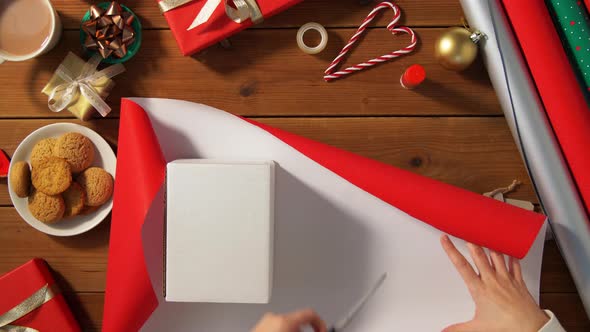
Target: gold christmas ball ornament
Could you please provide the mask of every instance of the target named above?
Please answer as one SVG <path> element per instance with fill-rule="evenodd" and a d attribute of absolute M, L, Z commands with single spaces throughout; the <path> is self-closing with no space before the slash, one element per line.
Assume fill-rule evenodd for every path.
<path fill-rule="evenodd" d="M 459 27 L 451 27 L 444 31 L 435 42 L 435 57 L 440 65 L 447 69 L 455 71 L 462 71 L 471 65 L 477 56 L 478 50 L 477 44 L 484 35 L 477 31 L 472 32 L 465 28 Z"/>

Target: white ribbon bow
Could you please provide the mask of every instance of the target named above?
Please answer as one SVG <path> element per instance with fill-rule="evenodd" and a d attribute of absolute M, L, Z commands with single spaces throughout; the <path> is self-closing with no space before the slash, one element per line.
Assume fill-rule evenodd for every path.
<path fill-rule="evenodd" d="M 251 7 L 252 1 L 242 0 L 230 0 L 234 3 L 235 8 L 228 4 L 228 0 L 224 0 L 226 13 L 231 19 L 237 23 L 241 23 L 250 18 L 254 16 L 251 13 Z M 221 4 L 222 0 L 207 0 L 207 1 L 191 25 L 186 30 L 191 30 L 204 23 L 208 21 L 214 12 L 217 7 Z M 259 7 L 254 0 L 254 6 Z"/>
<path fill-rule="evenodd" d="M 76 77 L 61 63 L 56 72 L 56 74 L 66 82 L 54 88 L 49 97 L 48 104 L 51 111 L 55 112 L 59 112 L 70 106 L 77 98 L 80 94 L 89 101 L 89 102 L 104 118 L 111 111 L 110 107 L 102 98 L 94 87 L 101 83 L 100 80 L 109 79 L 125 71 L 125 67 L 121 64 L 116 64 L 108 67 L 98 72 L 96 70 L 101 60 L 100 55 L 94 55 L 84 66 L 81 73 Z"/>
<path fill-rule="evenodd" d="M 208 21 L 211 17 L 216 9 L 223 1 L 225 5 L 225 10 L 228 17 L 237 23 L 241 23 L 250 18 L 255 25 L 262 22 L 264 18 L 256 0 L 206 0 L 206 2 L 187 30 L 191 30 Z M 191 2 L 195 0 L 162 0 L 158 3 L 162 12 L 166 12 Z"/>

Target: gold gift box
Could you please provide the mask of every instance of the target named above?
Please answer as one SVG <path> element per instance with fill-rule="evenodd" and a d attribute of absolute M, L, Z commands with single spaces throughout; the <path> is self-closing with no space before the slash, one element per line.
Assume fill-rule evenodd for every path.
<path fill-rule="evenodd" d="M 78 92 L 76 96 L 68 106 L 67 109 L 80 120 L 86 121 L 92 118 L 93 114 L 95 113 L 95 109 L 87 99 Z M 76 55 L 70 52 L 61 63 L 65 68 L 69 70 L 74 77 L 80 76 L 86 62 Z M 93 83 L 92 86 L 101 97 L 103 100 L 109 95 L 115 84 L 114 80 L 104 77 L 102 77 Z M 56 74 L 54 74 L 48 84 L 43 88 L 42 93 L 49 96 L 56 87 L 62 84 L 66 83 L 63 79 Z"/>

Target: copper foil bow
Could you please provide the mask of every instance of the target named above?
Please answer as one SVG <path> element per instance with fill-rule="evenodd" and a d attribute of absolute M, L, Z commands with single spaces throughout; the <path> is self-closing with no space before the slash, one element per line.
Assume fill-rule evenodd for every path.
<path fill-rule="evenodd" d="M 217 7 L 223 2 L 225 3 L 225 8 L 227 16 L 236 23 L 241 23 L 250 18 L 255 25 L 262 22 L 264 18 L 256 0 L 206 0 L 204 5 L 187 30 L 191 30 L 208 21 Z M 162 0 L 158 3 L 162 12 L 166 12 L 193 1 L 195 0 Z"/>
<path fill-rule="evenodd" d="M 90 104 L 104 117 L 111 111 L 110 107 L 101 97 L 94 87 L 101 81 L 107 78 L 109 79 L 125 71 L 125 67 L 121 64 L 112 65 L 98 72 L 96 70 L 101 60 L 99 56 L 95 54 L 85 65 L 80 75 L 76 77 L 61 63 L 56 72 L 56 74 L 66 82 L 54 88 L 49 96 L 48 105 L 51 111 L 55 112 L 59 112 L 65 109 L 77 99 L 80 94 L 87 99 Z"/>
<path fill-rule="evenodd" d="M 90 6 L 90 20 L 83 23 L 82 28 L 87 34 L 84 46 L 90 50 L 97 50 L 104 59 L 112 55 L 122 59 L 127 53 L 127 49 L 135 40 L 135 32 L 131 25 L 135 18 L 133 14 L 125 10 L 114 0 L 105 11 L 95 5 Z"/>
<path fill-rule="evenodd" d="M 56 287 L 45 284 L 45 285 L 26 299 L 5 313 L 0 315 L 0 331 L 21 332 L 39 332 L 37 329 L 22 326 L 10 325 L 13 322 L 17 320 L 40 307 L 44 304 L 52 299 L 55 295 L 59 294 L 59 290 Z"/>

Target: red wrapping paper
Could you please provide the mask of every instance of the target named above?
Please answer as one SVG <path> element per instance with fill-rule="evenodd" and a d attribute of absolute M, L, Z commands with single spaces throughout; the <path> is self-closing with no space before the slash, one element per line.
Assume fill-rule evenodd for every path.
<path fill-rule="evenodd" d="M 545 216 L 505 204 L 478 194 L 473 193 L 311 140 L 249 120 L 244 120 L 267 131 L 301 153 L 362 189 L 405 212 L 443 231 L 480 245 L 521 258 L 526 255 L 544 222 Z M 103 328 L 107 331 L 134 331 L 139 329 L 158 305 L 146 268 L 143 253 L 141 231 L 147 211 L 164 181 L 166 163 L 148 116 L 140 106 L 130 100 L 122 99 L 117 170 L 118 175 L 115 186 Z"/>
<path fill-rule="evenodd" d="M 543 0 L 503 0 L 505 8 L 523 52 L 540 95 L 550 122 L 584 203 L 587 213 L 590 209 L 590 154 L 587 149 L 590 144 L 590 111 L 554 26 L 550 15 Z"/>
<path fill-rule="evenodd" d="M 0 314 L 5 313 L 28 298 L 34 293 L 47 284 L 52 286 L 55 282 L 44 260 L 36 258 L 13 270 L 0 277 Z M 79 327 L 64 299 L 62 294 L 56 294 L 53 298 L 40 307 L 10 324 L 20 326 L 28 327 L 45 332 L 75 332 L 80 331 Z"/>
<path fill-rule="evenodd" d="M 195 0 L 189 3 L 164 13 L 171 30 L 175 37 L 183 55 L 190 55 L 200 51 L 252 25 L 251 19 L 240 24 L 233 22 L 226 14 L 224 4 L 219 5 L 207 22 L 189 31 L 186 30 L 192 23 L 204 5 L 207 0 Z M 266 19 L 304 0 L 257 0 L 258 6 Z"/>
<path fill-rule="evenodd" d="M 0 178 L 9 176 L 8 175 L 8 172 L 10 164 L 10 161 L 8 157 L 3 150 L 0 150 Z"/>
<path fill-rule="evenodd" d="M 370 159 L 268 126 L 249 120 L 248 121 L 264 129 L 313 160 L 339 175 L 358 187 L 420 220 L 444 232 L 484 247 L 494 249 L 518 258 L 524 257 L 535 239 L 544 220 L 545 216 L 508 205 L 481 195 Z"/>
<path fill-rule="evenodd" d="M 164 180 L 166 163 L 161 151 L 150 121 L 144 111 L 135 104 L 123 98 L 121 105 L 122 110 L 120 122 L 119 142 L 117 157 L 117 174 L 122 174 L 123 179 L 115 181 L 112 216 L 104 312 L 103 331 L 138 331 L 158 305 L 156 296 L 152 288 L 144 258 L 141 231 L 146 214 L 152 203 Z"/>

